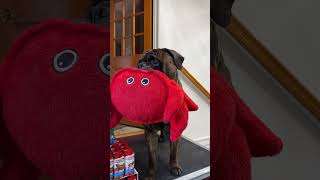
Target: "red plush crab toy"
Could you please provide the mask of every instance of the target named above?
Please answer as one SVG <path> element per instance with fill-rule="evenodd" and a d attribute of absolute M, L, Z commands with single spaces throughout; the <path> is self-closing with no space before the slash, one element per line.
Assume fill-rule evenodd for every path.
<path fill-rule="evenodd" d="M 211 116 L 212 127 L 211 132 L 212 140 L 212 152 L 211 157 L 213 177 L 216 180 L 251 180 L 251 157 L 271 156 L 279 153 L 282 148 L 282 141 L 265 126 L 262 122 L 247 106 L 240 98 L 232 87 L 223 78 L 219 73 L 216 72 L 212 66 L 211 71 L 211 92 L 214 92 L 211 96 L 212 107 Z"/>
<path fill-rule="evenodd" d="M 109 46 L 109 34 L 105 28 L 90 24 L 78 24 L 67 21 L 52 20 L 34 26 L 25 31 L 21 36 L 17 38 L 0 68 L 0 104 L 1 108 L 0 115 L 0 180 L 37 180 L 41 176 L 45 175 L 57 180 L 96 180 L 105 178 L 105 171 L 106 153 L 108 141 L 108 124 L 107 120 L 110 113 L 109 92 L 109 60 L 108 56 Z"/>
<path fill-rule="evenodd" d="M 112 103 L 114 107 L 111 112 L 111 128 L 118 124 L 120 120 L 123 116 L 134 122 L 142 124 L 148 124 L 160 122 L 162 121 L 170 123 L 170 140 L 174 141 L 181 136 L 182 132 L 186 128 L 188 120 L 188 111 L 196 111 L 198 107 L 188 96 L 176 82 L 170 79 L 161 72 L 154 70 L 142 70 L 130 68 L 124 68 L 116 73 L 112 78 L 110 87 Z"/>

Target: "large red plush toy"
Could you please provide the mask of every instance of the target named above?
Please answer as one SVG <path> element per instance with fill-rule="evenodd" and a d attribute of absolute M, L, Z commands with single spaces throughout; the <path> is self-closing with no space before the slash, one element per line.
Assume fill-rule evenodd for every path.
<path fill-rule="evenodd" d="M 212 141 L 211 148 L 212 175 L 215 180 L 251 180 L 251 157 L 271 156 L 279 153 L 282 148 L 282 141 L 265 126 L 262 122 L 248 107 L 240 98 L 231 86 L 223 78 L 219 73 L 216 72 L 212 66 L 211 71 L 211 99 L 212 105 L 211 118 L 212 127 L 211 131 Z"/>
<path fill-rule="evenodd" d="M 170 140 L 173 141 L 177 140 L 181 135 L 183 131 L 186 127 L 188 122 L 188 111 L 194 111 L 198 109 L 198 107 L 188 96 L 176 82 L 169 79 L 166 75 L 159 71 L 155 70 L 142 70 L 130 68 L 124 68 L 116 73 L 112 78 L 110 87 L 111 91 L 111 99 L 114 107 L 111 112 L 110 123 L 111 121 L 111 128 L 118 124 L 120 120 L 123 116 L 134 122 L 142 124 L 150 124 L 160 122 L 166 122 L 170 123 Z"/>
<path fill-rule="evenodd" d="M 35 26 L 29 29 L 15 41 L 4 62 L 1 66 L 0 75 L 0 103 L 1 107 L 0 126 L 0 158 L 1 162 L 0 175 L 0 180 L 35 180 L 42 175 L 46 175 L 56 180 L 96 180 L 105 178 L 106 147 L 109 141 L 108 136 L 108 124 L 107 120 L 110 113 L 110 104 L 108 100 L 109 94 L 109 58 L 108 54 L 109 48 L 109 33 L 103 28 L 89 24 L 76 24 L 66 21 L 53 20 Z"/>

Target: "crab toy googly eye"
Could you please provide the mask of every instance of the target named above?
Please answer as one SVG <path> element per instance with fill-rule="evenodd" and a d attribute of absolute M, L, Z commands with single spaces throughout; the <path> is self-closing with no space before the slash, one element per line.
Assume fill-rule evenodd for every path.
<path fill-rule="evenodd" d="M 141 84 L 145 86 L 149 84 L 150 80 L 147 78 L 142 78 L 141 80 Z"/>
<path fill-rule="evenodd" d="M 69 49 L 67 49 L 60 52 L 56 55 L 55 56 L 53 62 L 54 69 L 58 72 L 65 72 L 71 69 L 75 64 L 78 58 L 78 57 L 77 53 L 73 50 Z"/>
<path fill-rule="evenodd" d="M 127 84 L 132 84 L 134 82 L 134 78 L 133 77 L 129 77 L 128 79 L 127 77 Z"/>

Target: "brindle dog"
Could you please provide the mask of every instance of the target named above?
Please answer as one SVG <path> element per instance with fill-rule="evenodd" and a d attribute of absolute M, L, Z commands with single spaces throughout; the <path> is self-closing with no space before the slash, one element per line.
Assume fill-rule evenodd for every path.
<path fill-rule="evenodd" d="M 158 70 L 166 74 L 169 78 L 174 80 L 181 86 L 178 74 L 178 70 L 181 70 L 184 59 L 180 54 L 173 50 L 165 49 L 158 49 L 148 50 L 144 52 L 142 56 L 139 60 L 137 65 L 139 69 L 147 70 L 150 69 Z M 170 124 L 160 123 L 144 125 L 145 131 L 145 136 L 148 153 L 149 166 L 147 171 L 147 175 L 146 179 L 155 179 L 156 171 L 156 166 L 158 146 L 158 142 L 163 142 L 168 139 L 169 135 Z M 177 156 L 179 147 L 179 143 L 180 139 L 174 142 L 170 142 L 170 155 L 169 166 L 171 174 L 178 176 L 180 176 L 182 172 L 182 169 L 178 161 L 178 157 Z M 160 130 L 160 136 L 156 133 Z"/>

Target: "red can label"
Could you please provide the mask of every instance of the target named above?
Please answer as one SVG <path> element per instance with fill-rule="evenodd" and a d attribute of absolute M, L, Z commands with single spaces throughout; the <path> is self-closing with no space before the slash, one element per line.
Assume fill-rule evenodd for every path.
<path fill-rule="evenodd" d="M 122 152 L 120 151 L 115 151 L 114 154 L 114 173 L 113 177 L 116 178 L 120 178 L 124 176 L 125 166 L 125 158 Z"/>
<path fill-rule="evenodd" d="M 113 177 L 114 171 L 114 159 L 111 153 L 110 154 L 110 179 L 114 178 Z"/>
<path fill-rule="evenodd" d="M 127 148 L 123 150 L 124 154 L 125 164 L 125 175 L 130 175 L 134 174 L 134 153 L 132 149 L 128 147 Z"/>

